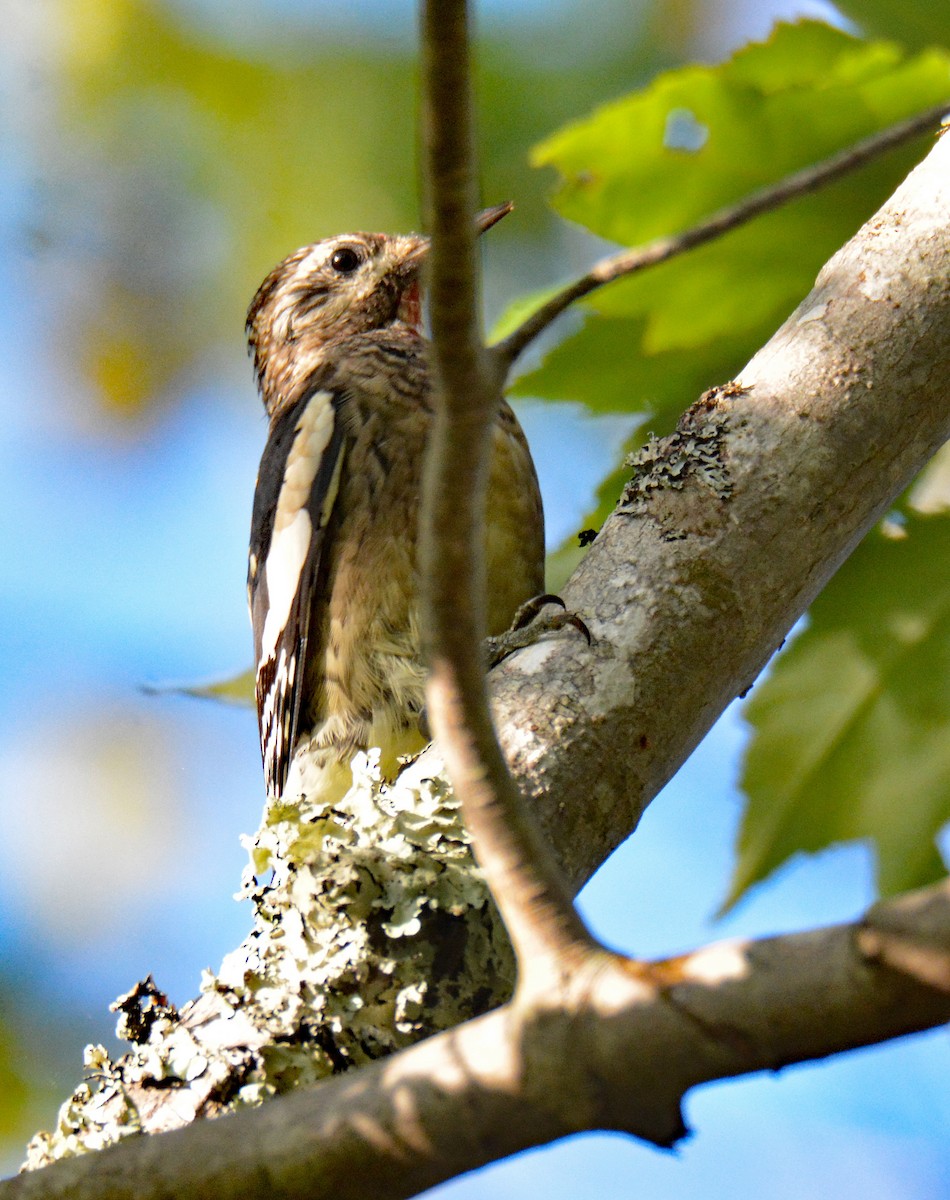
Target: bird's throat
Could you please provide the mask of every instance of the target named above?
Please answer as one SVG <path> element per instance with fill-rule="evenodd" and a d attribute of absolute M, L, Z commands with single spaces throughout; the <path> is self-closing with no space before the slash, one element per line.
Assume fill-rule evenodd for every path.
<path fill-rule="evenodd" d="M 417 331 L 421 332 L 422 316 L 421 289 L 419 283 L 416 281 L 409 284 L 401 296 L 397 311 L 397 318 Z"/>

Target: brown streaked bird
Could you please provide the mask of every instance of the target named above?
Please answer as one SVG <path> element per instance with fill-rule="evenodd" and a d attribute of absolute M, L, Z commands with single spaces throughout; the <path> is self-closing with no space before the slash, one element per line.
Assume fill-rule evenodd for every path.
<path fill-rule="evenodd" d="M 417 544 L 423 456 L 433 417 L 427 341 L 421 331 L 420 270 L 429 242 L 420 236 L 355 233 L 334 237 L 295 251 L 266 277 L 248 309 L 247 334 L 261 396 L 270 422 L 255 491 L 249 559 L 248 588 L 257 667 L 256 697 L 267 795 L 272 801 L 283 795 L 293 755 L 305 745 L 322 767 L 343 771 L 356 750 L 381 746 L 384 769 L 391 772 L 398 754 L 420 748 L 425 675 L 421 649 Z M 543 515 L 535 470 L 523 432 L 510 406 L 502 401 L 494 428 L 485 536 L 489 635 L 505 632 L 520 605 L 543 591 Z M 505 204 L 479 214 L 479 231 L 487 229 L 511 209 Z"/>

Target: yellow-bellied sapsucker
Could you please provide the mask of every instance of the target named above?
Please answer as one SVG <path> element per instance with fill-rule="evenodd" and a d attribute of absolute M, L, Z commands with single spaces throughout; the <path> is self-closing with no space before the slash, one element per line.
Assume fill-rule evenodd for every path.
<path fill-rule="evenodd" d="M 331 765 L 347 763 L 357 749 L 381 745 L 390 769 L 397 754 L 419 747 L 425 673 L 421 653 L 417 541 L 423 456 L 433 417 L 426 340 L 421 332 L 420 267 L 429 244 L 422 237 L 356 233 L 334 237 L 295 251 L 268 274 L 248 309 L 247 335 L 269 428 L 256 485 L 249 557 L 248 588 L 257 667 L 256 695 L 266 787 L 271 800 L 283 794 L 292 757 L 304 741 Z M 501 403 L 494 428 L 485 535 L 489 634 L 503 633 L 521 603 L 543 591 L 543 516 L 534 466 L 520 425 L 507 403 Z M 489 228 L 510 206 L 481 213 L 479 228 Z"/>

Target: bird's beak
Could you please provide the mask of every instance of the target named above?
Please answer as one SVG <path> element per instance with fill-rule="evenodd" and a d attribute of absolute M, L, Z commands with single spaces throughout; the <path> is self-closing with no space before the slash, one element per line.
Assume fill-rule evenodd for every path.
<path fill-rule="evenodd" d="M 492 227 L 513 210 L 514 204 L 510 201 L 505 201 L 500 204 L 484 209 L 477 213 L 475 220 L 477 233 L 482 234 Z"/>
<path fill-rule="evenodd" d="M 510 201 L 506 201 L 500 204 L 481 210 L 476 214 L 475 223 L 477 235 L 481 235 L 496 224 L 513 210 L 514 204 Z M 415 243 L 402 258 L 402 266 L 414 267 L 419 265 L 428 254 L 430 246 L 430 239 L 426 237 L 417 237 L 413 235 Z"/>
<path fill-rule="evenodd" d="M 399 265 L 399 273 L 407 281 L 400 295 L 397 313 L 399 319 L 420 331 L 422 322 L 422 310 L 419 271 L 431 245 L 429 238 L 412 235 L 412 243 L 402 256 Z M 508 201 L 479 211 L 475 217 L 476 233 L 480 235 L 489 229 L 510 212 L 514 206 L 512 202 Z"/>

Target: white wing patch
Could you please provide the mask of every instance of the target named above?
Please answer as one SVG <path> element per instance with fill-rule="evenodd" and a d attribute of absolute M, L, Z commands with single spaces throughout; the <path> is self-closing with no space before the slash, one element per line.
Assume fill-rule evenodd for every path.
<path fill-rule="evenodd" d="M 331 393 L 323 391 L 314 394 L 299 418 L 293 443 L 288 456 L 274 517 L 272 537 L 265 564 L 268 610 L 262 634 L 261 659 L 273 657 L 280 634 L 287 626 L 313 533 L 313 527 L 307 507 L 315 477 L 333 432 L 335 418 Z"/>
<path fill-rule="evenodd" d="M 301 507 L 290 522 L 279 531 L 275 528 L 265 566 L 269 606 L 262 634 L 261 658 L 270 658 L 274 655 L 279 635 L 287 627 L 291 607 L 299 585 L 300 577 L 312 536 L 312 524 L 307 510 Z"/>

